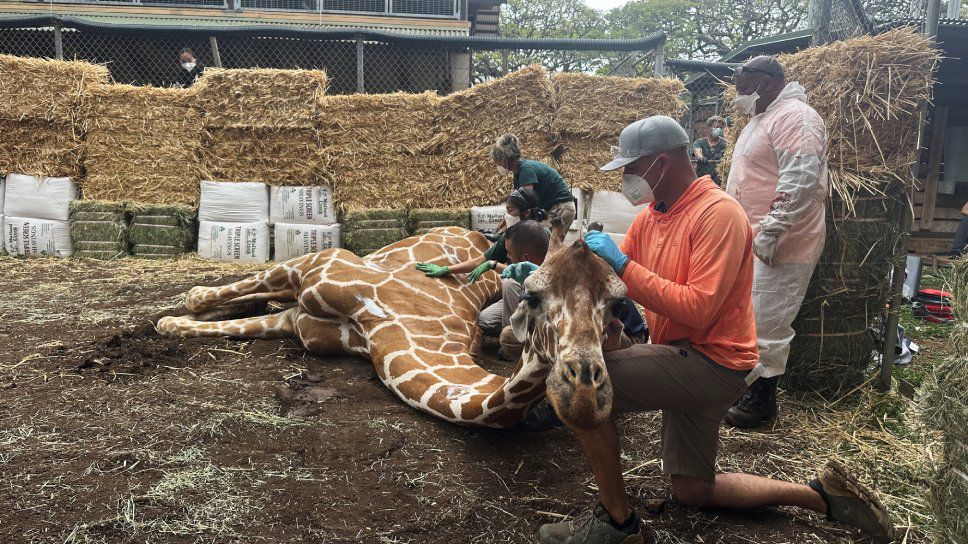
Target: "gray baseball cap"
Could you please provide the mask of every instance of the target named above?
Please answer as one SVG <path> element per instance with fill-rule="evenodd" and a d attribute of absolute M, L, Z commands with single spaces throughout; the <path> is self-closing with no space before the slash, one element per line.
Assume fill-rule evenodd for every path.
<path fill-rule="evenodd" d="M 656 115 L 634 122 L 623 129 L 620 135 L 619 146 L 611 148 L 613 160 L 600 168 L 603 171 L 610 171 L 626 166 L 640 157 L 664 151 L 686 147 L 690 142 L 687 134 L 677 121 L 668 116 Z"/>

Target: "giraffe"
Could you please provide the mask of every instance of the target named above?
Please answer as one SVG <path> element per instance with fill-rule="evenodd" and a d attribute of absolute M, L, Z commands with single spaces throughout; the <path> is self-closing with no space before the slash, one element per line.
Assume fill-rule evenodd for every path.
<path fill-rule="evenodd" d="M 424 235 L 403 240 L 362 258 L 342 249 L 332 249 L 286 261 L 245 280 L 221 287 L 194 287 L 186 294 L 186 307 L 193 315 L 161 318 L 155 327 L 162 335 L 190 337 L 298 338 L 307 350 L 323 355 L 358 355 L 370 358 L 381 381 L 408 405 L 448 421 L 462 425 L 504 428 L 518 423 L 545 394 L 545 382 L 551 402 L 564 421 L 583 428 L 600 426 L 610 414 L 611 390 L 600 349 L 607 322 L 625 300 L 625 286 L 581 239 L 568 249 L 563 243 L 565 231 L 559 219 L 556 223 L 545 264 L 525 282 L 529 294 L 515 313 L 515 331 L 523 340 L 525 350 L 510 377 L 493 374 L 476 365 L 470 349 L 477 336 L 476 317 L 481 308 L 499 293 L 498 274 L 489 271 L 477 283 L 465 283 L 459 278 L 428 278 L 413 268 L 415 261 L 459 263 L 482 254 L 489 246 L 482 234 L 455 227 L 436 228 Z M 218 315 L 218 306 L 270 301 L 297 302 L 297 306 L 276 314 L 217 321 L 201 321 L 205 315 Z"/>
<path fill-rule="evenodd" d="M 161 318 L 155 326 L 162 335 L 188 337 L 297 338 L 307 350 L 323 355 L 358 355 L 370 359 L 380 380 L 406 404 L 448 421 L 462 425 L 502 428 L 514 425 L 544 396 L 544 384 L 549 368 L 541 359 L 521 360 L 509 377 L 491 373 L 476 365 L 471 350 L 477 334 L 476 318 L 481 308 L 500 293 L 498 273 L 490 271 L 473 284 L 461 277 L 429 278 L 412 266 L 418 261 L 452 265 L 481 255 L 490 246 L 484 235 L 457 227 L 441 227 L 421 236 L 405 239 L 362 258 L 342 249 L 331 249 L 286 261 L 246 279 L 221 287 L 193 287 L 186 295 L 186 308 L 193 315 Z M 205 322 L 225 307 L 270 301 L 296 302 L 295 307 L 273 314 Z"/>

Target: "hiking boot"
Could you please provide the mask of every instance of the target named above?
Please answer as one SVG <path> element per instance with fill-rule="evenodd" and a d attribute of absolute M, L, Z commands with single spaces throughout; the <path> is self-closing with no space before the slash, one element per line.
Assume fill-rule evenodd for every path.
<path fill-rule="evenodd" d="M 624 530 L 618 529 L 612 525 L 611 518 L 605 509 L 599 504 L 594 510 L 586 512 L 569 521 L 542 525 L 539 530 L 539 539 L 542 544 L 643 544 L 640 524 L 640 519 L 634 511 L 627 522 L 628 528 Z"/>
<path fill-rule="evenodd" d="M 499 339 L 500 346 L 499 355 L 503 358 L 510 361 L 518 361 L 523 351 L 523 344 L 519 342 L 515 336 L 511 327 L 506 325 L 501 332 Z"/>
<path fill-rule="evenodd" d="M 737 404 L 730 408 L 725 418 L 725 422 L 731 426 L 743 428 L 754 428 L 771 419 L 775 416 L 777 411 L 776 392 L 778 376 L 769 378 L 759 378 L 749 386 Z"/>
<path fill-rule="evenodd" d="M 563 423 L 557 415 L 553 408 L 547 401 L 543 401 L 532 409 L 522 421 L 517 424 L 518 429 L 530 432 L 545 432 L 555 428 L 562 427 Z"/>
<path fill-rule="evenodd" d="M 816 480 L 810 481 L 809 486 L 821 495 L 828 507 L 827 520 L 837 521 L 861 529 L 877 542 L 886 543 L 892 542 L 895 537 L 894 526 L 889 514 L 874 494 L 849 473 L 846 468 L 834 461 L 829 461 Z"/>

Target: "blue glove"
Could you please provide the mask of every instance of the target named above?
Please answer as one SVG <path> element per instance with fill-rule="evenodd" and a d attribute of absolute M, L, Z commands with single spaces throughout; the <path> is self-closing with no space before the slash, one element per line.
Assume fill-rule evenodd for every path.
<path fill-rule="evenodd" d="M 585 241 L 591 250 L 600 257 L 604 259 L 613 269 L 617 274 L 623 268 L 628 260 L 628 256 L 622 253 L 618 247 L 607 234 L 599 231 L 588 231 L 585 237 Z"/>
<path fill-rule="evenodd" d="M 507 266 L 500 276 L 503 278 L 508 279 L 512 279 L 523 285 L 523 282 L 535 271 L 539 268 L 538 265 L 525 261 L 523 262 L 515 263 Z"/>

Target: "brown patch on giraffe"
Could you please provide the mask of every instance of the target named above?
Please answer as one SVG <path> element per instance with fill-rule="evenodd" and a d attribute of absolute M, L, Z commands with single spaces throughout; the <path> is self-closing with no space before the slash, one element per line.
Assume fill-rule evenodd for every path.
<path fill-rule="evenodd" d="M 461 415 L 462 419 L 475 420 L 483 414 L 484 410 L 484 405 L 487 397 L 483 395 L 476 395 L 461 405 Z"/>
<path fill-rule="evenodd" d="M 445 417 L 451 419 L 455 418 L 456 414 L 449 404 L 454 400 L 452 392 L 448 391 L 452 386 L 444 386 L 433 393 L 427 403 L 430 407 Z"/>
<path fill-rule="evenodd" d="M 486 404 L 488 408 L 504 404 L 505 400 L 505 392 L 502 388 L 494 393 L 487 399 Z"/>
<path fill-rule="evenodd" d="M 534 383 L 530 381 L 521 381 L 510 388 L 509 392 L 512 396 L 528 390 L 534 387 Z"/>
<path fill-rule="evenodd" d="M 487 377 L 490 373 L 477 366 L 469 368 L 445 368 L 436 370 L 435 373 L 446 381 L 456 383 L 474 383 Z"/>
<path fill-rule="evenodd" d="M 401 394 L 411 399 L 417 400 L 421 399 L 426 392 L 434 385 L 440 382 L 438 379 L 426 372 L 419 372 L 412 378 L 404 382 L 400 383 L 397 387 Z M 391 375 L 394 375 L 391 370 Z"/>

